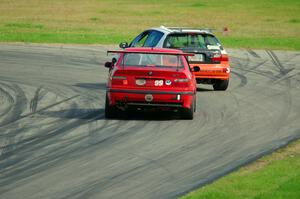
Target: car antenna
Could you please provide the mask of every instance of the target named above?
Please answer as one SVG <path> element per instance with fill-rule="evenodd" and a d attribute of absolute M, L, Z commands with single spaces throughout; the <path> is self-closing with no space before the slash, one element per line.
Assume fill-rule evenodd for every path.
<path fill-rule="evenodd" d="M 122 68 L 124 71 L 124 65 L 125 53 L 123 54 L 122 63 Z"/>
<path fill-rule="evenodd" d="M 178 73 L 179 69 L 179 55 L 177 55 L 177 66 L 176 70 Z"/>

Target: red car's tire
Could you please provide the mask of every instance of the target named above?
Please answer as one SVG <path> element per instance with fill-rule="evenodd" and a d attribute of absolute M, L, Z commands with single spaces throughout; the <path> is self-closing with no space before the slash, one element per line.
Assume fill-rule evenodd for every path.
<path fill-rule="evenodd" d="M 181 114 L 181 118 L 184 119 L 188 120 L 192 120 L 194 117 L 195 108 L 196 104 L 195 105 L 195 100 L 193 100 L 193 103 L 192 103 L 190 108 L 186 108 L 182 110 Z"/>
<path fill-rule="evenodd" d="M 217 80 L 215 84 L 213 84 L 214 91 L 215 90 L 225 91 L 228 87 L 229 83 L 229 79 L 225 80 Z"/>
<path fill-rule="evenodd" d="M 115 118 L 117 114 L 117 110 L 116 109 L 114 106 L 110 106 L 109 104 L 109 100 L 107 95 L 106 94 L 105 109 L 105 118 L 110 118 L 108 119 Z"/>

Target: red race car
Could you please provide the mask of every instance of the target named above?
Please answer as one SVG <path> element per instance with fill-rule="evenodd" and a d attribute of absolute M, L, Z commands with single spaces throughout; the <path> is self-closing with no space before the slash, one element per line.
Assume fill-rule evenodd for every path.
<path fill-rule="evenodd" d="M 116 53 L 119 55 L 117 59 L 113 57 L 112 62 L 106 62 L 104 66 L 110 69 L 106 92 L 105 117 L 110 118 L 117 116 L 118 111 L 126 110 L 130 108 L 138 110 L 151 109 L 156 108 L 162 110 L 179 110 L 183 119 L 193 119 L 193 115 L 196 107 L 196 83 L 194 75 L 190 71 L 199 72 L 199 67 L 190 68 L 187 61 L 187 56 L 194 56 L 190 53 L 185 53 L 179 50 L 172 49 L 152 48 L 128 48 L 123 51 L 108 51 L 108 53 Z"/>

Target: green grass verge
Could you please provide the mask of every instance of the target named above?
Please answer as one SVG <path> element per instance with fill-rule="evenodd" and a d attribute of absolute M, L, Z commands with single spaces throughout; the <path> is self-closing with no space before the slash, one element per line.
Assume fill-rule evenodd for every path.
<path fill-rule="evenodd" d="M 110 35 L 102 34 L 79 33 L 33 33 L 35 34 L 27 32 L 19 33 L 11 33 L 7 32 L 5 33 L 0 33 L 0 41 L 13 42 L 37 43 L 55 43 L 78 44 L 93 44 L 97 43 L 104 44 L 113 44 L 118 43 L 125 40 L 129 41 L 130 36 L 126 35 L 118 34 L 114 34 Z"/>
<path fill-rule="evenodd" d="M 88 0 L 84 1 L 78 0 L 59 0 L 55 1 L 33 0 L 19 1 L 21 0 L 2 0 L 0 3 L 0 42 L 71 43 L 76 43 L 89 44 L 93 43 L 112 44 L 117 44 L 122 41 L 129 41 L 144 29 L 161 25 L 170 26 L 203 27 L 215 28 L 217 35 L 226 47 L 249 48 L 264 48 L 300 50 L 300 0 L 271 0 L 267 1 L 255 0 L 250 1 L 242 0 L 185 0 L 147 0 L 143 1 L 137 0 Z M 225 27 L 229 27 L 229 34 L 225 38 L 220 31 Z"/>
<path fill-rule="evenodd" d="M 300 141 L 297 141 L 289 146 L 261 159 L 250 165 L 240 169 L 238 171 L 228 175 L 213 183 L 190 193 L 180 199 L 300 199 Z"/>

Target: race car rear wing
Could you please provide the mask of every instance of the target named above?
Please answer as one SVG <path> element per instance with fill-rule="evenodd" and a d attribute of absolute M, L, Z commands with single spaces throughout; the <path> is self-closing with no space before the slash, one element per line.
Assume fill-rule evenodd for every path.
<path fill-rule="evenodd" d="M 112 53 L 132 53 L 149 54 L 156 54 L 173 55 L 177 55 L 190 56 L 194 56 L 194 53 L 177 52 L 172 52 L 156 51 L 149 51 L 133 50 L 109 50 L 108 49 L 107 54 Z"/>
<path fill-rule="evenodd" d="M 107 54 L 112 53 L 121 54 L 121 53 L 125 54 L 130 53 L 147 54 L 154 54 L 169 55 L 182 55 L 186 57 L 190 56 L 194 56 L 194 53 L 187 53 L 180 51 L 164 51 L 163 49 L 159 48 L 145 48 L 141 49 L 127 48 L 124 50 L 109 50 L 108 49 Z M 124 71 L 124 59 L 122 59 L 122 68 Z M 180 70 L 179 69 L 179 64 L 178 64 L 176 68 L 176 71 Z M 179 63 L 179 57 L 180 56 L 177 56 L 178 61 L 176 62 Z M 117 61 L 116 59 L 112 62 L 116 63 Z"/>

